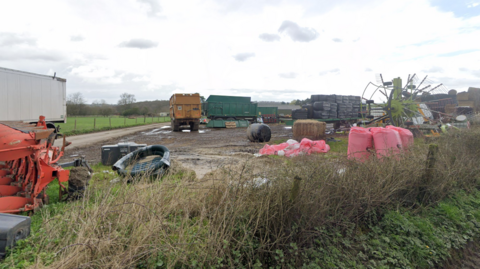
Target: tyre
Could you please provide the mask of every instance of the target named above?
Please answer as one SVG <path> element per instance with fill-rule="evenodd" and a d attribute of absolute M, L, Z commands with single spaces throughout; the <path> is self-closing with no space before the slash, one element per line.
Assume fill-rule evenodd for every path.
<path fill-rule="evenodd" d="M 271 138 L 271 130 L 269 126 L 265 124 L 251 124 L 247 129 L 247 138 L 252 142 L 269 142 Z"/>
<path fill-rule="evenodd" d="M 174 120 L 172 120 L 171 123 L 171 127 L 174 132 L 178 132 L 180 130 L 179 126 L 180 127 L 179 123 L 178 123 Z"/>
<path fill-rule="evenodd" d="M 59 136 L 56 134 L 58 134 L 60 127 L 59 125 L 57 130 L 57 127 L 53 124 L 55 123 L 50 122 L 46 122 L 46 125 L 48 129 L 54 129 L 55 136 L 54 140 L 55 139 Z"/>
<path fill-rule="evenodd" d="M 169 151 L 165 146 L 159 145 L 153 145 L 145 147 L 136 150 L 126 155 L 116 162 L 112 167 L 114 171 L 117 171 L 117 174 L 123 177 L 129 176 L 134 178 L 135 177 L 143 176 L 145 175 L 156 178 L 161 177 L 170 165 L 170 155 Z M 141 163 L 138 161 L 146 158 L 144 157 L 153 156 L 158 154 L 159 158 L 154 158 L 150 161 Z M 128 172 L 126 167 L 132 167 Z"/>
<path fill-rule="evenodd" d="M 313 109 L 317 111 L 326 111 L 330 110 L 330 103 L 328 102 L 321 101 L 319 102 L 315 102 L 313 105 Z"/>
<path fill-rule="evenodd" d="M 198 131 L 199 129 L 199 122 L 195 122 L 193 125 L 192 127 L 191 125 L 191 131 Z"/>
<path fill-rule="evenodd" d="M 83 167 L 79 166 L 81 167 L 75 167 L 70 170 L 70 173 L 68 183 L 68 199 L 71 200 L 77 200 L 83 198 L 85 194 L 85 191 L 91 178 L 91 173 L 90 173 L 88 168 L 87 167 Z"/>

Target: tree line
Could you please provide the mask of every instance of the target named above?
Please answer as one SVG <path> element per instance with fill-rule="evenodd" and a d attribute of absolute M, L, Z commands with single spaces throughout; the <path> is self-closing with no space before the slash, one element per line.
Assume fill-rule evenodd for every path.
<path fill-rule="evenodd" d="M 105 100 L 96 100 L 89 104 L 88 104 L 80 91 L 75 93 L 71 94 L 67 97 L 67 116 L 74 116 L 99 115 L 107 117 L 112 115 L 131 116 L 135 115 L 150 116 L 158 114 L 160 108 L 156 109 L 152 109 L 147 106 L 135 105 L 136 99 L 133 94 L 125 93 L 121 94 L 117 104 L 107 104 Z"/>

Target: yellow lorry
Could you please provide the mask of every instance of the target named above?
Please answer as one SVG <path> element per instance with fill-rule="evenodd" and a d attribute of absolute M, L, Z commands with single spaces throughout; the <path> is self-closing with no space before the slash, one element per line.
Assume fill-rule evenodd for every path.
<path fill-rule="evenodd" d="M 197 93 L 193 94 L 173 94 L 170 100 L 170 110 L 171 126 L 173 131 L 180 131 L 181 126 L 189 125 L 191 131 L 198 131 L 201 115 L 201 103 L 200 94 Z"/>

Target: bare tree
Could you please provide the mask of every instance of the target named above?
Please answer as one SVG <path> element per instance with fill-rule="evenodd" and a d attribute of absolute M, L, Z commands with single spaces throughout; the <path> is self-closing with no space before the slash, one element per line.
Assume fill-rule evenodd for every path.
<path fill-rule="evenodd" d="M 67 114 L 70 115 L 85 115 L 86 111 L 85 100 L 81 92 L 75 92 L 77 93 L 70 94 L 67 98 Z"/>
<path fill-rule="evenodd" d="M 113 108 L 109 104 L 108 105 L 104 99 L 99 100 L 101 101 L 96 100 L 92 102 L 92 109 L 94 110 L 94 114 L 101 115 L 107 117 L 113 114 L 114 112 Z"/>
<path fill-rule="evenodd" d="M 131 108 L 133 103 L 135 103 L 136 100 L 134 94 L 124 93 L 120 95 L 120 99 L 117 104 L 118 104 L 118 109 L 120 113 L 122 113 L 127 110 Z"/>
<path fill-rule="evenodd" d="M 135 103 L 136 100 L 134 94 L 124 93 L 120 95 L 120 100 L 118 101 L 118 105 L 121 106 L 130 105 L 134 103 Z"/>

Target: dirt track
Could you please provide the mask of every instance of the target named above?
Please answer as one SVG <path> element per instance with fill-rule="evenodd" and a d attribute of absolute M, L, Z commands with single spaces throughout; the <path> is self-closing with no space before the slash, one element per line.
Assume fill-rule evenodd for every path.
<path fill-rule="evenodd" d="M 132 142 L 151 145 L 158 144 L 166 146 L 171 152 L 171 158 L 176 161 L 180 162 L 182 165 L 195 171 L 198 178 L 202 178 L 207 173 L 225 165 L 238 163 L 239 161 L 252 156 L 256 153 L 263 147 L 265 143 L 253 143 L 248 140 L 246 134 L 246 128 L 227 129 L 223 128 L 205 128 L 205 126 L 200 126 L 199 132 L 172 132 L 167 122 L 162 124 L 150 125 L 142 130 L 131 130 L 127 133 L 115 132 L 111 131 L 78 136 L 73 137 L 66 139 L 73 144 L 66 148 L 65 156 L 62 161 L 69 161 L 79 155 L 84 155 L 90 164 L 95 164 L 101 162 L 101 146 L 116 144 L 120 142 Z M 274 124 L 270 124 L 272 132 L 272 138 L 270 143 L 283 139 L 289 139 L 292 135 L 292 130 L 284 125 Z"/>
<path fill-rule="evenodd" d="M 68 147 L 69 151 L 75 148 L 84 147 L 96 143 L 128 135 L 136 133 L 142 131 L 158 128 L 165 126 L 169 126 L 171 124 L 168 122 L 166 123 L 162 123 L 145 125 L 127 128 L 117 129 L 102 132 L 85 134 L 81 135 L 73 136 L 67 138 L 67 141 L 73 143 Z M 61 147 L 63 142 L 62 138 L 55 141 L 55 146 Z"/>

